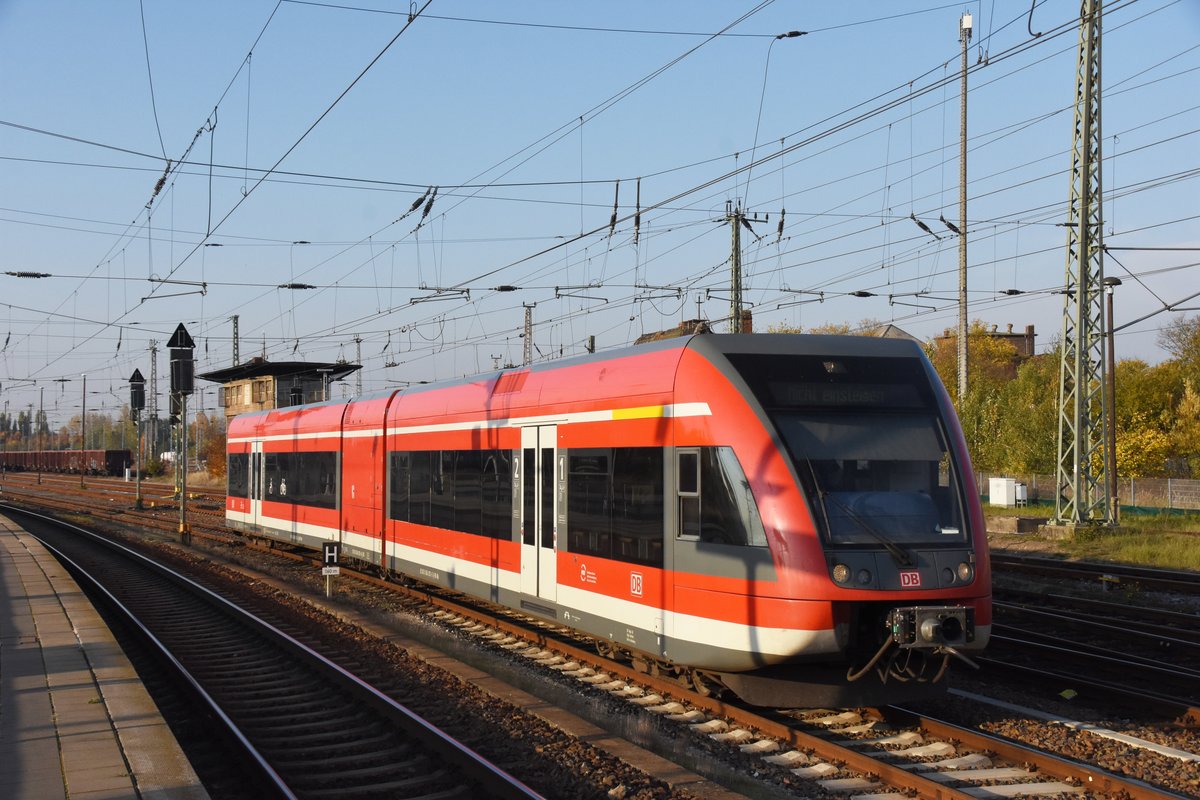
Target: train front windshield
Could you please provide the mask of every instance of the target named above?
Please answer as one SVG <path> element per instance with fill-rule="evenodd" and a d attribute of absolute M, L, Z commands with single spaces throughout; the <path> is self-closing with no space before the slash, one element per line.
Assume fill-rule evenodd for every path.
<path fill-rule="evenodd" d="M 885 540 L 903 545 L 961 545 L 967 538 L 962 499 L 954 457 L 951 453 L 930 380 L 921 361 L 914 358 L 731 355 L 731 361 L 763 405 L 789 451 L 816 522 L 827 542 L 833 545 L 876 545 Z"/>
<path fill-rule="evenodd" d="M 881 537 L 902 543 L 921 544 L 959 543 L 965 539 L 961 508 L 948 454 L 937 418 L 929 415 L 879 414 L 815 414 L 778 413 L 775 420 L 802 475 L 813 511 L 823 523 L 831 544 L 867 544 Z"/>

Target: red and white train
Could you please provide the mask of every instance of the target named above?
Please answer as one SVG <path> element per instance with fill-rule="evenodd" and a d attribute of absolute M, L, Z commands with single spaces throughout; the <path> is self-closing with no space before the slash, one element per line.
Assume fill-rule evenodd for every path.
<path fill-rule="evenodd" d="M 345 554 L 386 570 L 550 619 L 595 636 L 602 650 L 625 650 L 640 666 L 730 688 L 751 703 L 877 703 L 891 687 L 936 684 L 951 657 L 983 648 L 991 627 L 990 574 L 983 520 L 963 438 L 948 396 L 921 349 L 914 342 L 857 337 L 704 334 L 467 379 L 240 416 L 228 426 L 228 524 L 253 534 L 315 547 L 336 540 Z"/>

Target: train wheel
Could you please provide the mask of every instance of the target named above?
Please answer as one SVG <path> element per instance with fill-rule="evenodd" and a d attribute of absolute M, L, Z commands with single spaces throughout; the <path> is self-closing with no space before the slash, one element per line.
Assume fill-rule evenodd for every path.
<path fill-rule="evenodd" d="M 718 695 L 724 690 L 724 686 L 718 681 L 697 670 L 691 670 L 690 675 L 692 687 L 699 695 L 706 697 L 710 697 Z"/>

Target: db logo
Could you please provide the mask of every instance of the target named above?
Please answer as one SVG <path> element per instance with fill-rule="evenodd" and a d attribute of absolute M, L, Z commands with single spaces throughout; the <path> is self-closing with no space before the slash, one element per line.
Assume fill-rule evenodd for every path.
<path fill-rule="evenodd" d="M 921 577 L 919 571 L 912 570 L 910 571 L 902 571 L 899 573 L 900 579 L 900 584 L 902 588 L 919 588 L 921 585 Z"/>
<path fill-rule="evenodd" d="M 630 576 L 630 589 L 631 595 L 639 597 L 643 596 L 643 576 L 641 573 L 633 572 Z"/>

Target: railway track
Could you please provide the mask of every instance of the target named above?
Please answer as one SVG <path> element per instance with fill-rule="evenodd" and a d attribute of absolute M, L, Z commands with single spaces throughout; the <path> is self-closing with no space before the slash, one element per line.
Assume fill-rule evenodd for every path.
<path fill-rule="evenodd" d="M 567 680 L 572 680 L 677 724 L 686 734 L 716 742 L 756 771 L 775 769 L 830 793 L 870 794 L 894 790 L 911 791 L 922 797 L 956 798 L 1077 794 L 1090 797 L 1171 798 L 1184 797 L 1160 788 L 927 715 L 900 708 L 847 710 L 813 709 L 757 710 L 690 691 L 668 678 L 649 676 L 625 665 L 600 659 L 582 646 L 572 645 L 573 633 L 507 614 L 498 616 L 439 600 L 427 612 L 489 646 L 505 650 Z"/>
<path fill-rule="evenodd" d="M 1183 796 L 1099 769 L 929 717 L 917 717 L 901 710 L 842 712 L 803 710 L 767 714 L 694 693 L 669 678 L 649 676 L 628 667 L 598 658 L 591 643 L 538 621 L 461 604 L 419 588 L 404 588 L 366 574 L 355 576 L 364 584 L 408 594 L 409 602 L 426 606 L 422 611 L 463 635 L 567 682 L 590 688 L 583 691 L 613 698 L 614 702 L 636 706 L 679 727 L 681 736 L 703 741 L 754 772 L 774 773 L 776 783 L 812 782 L 813 789 L 869 793 L 898 788 L 929 797 L 1018 796 L 1052 792 L 1100 797 L 1162 798 Z M 644 746 L 655 748 L 655 742 L 638 736 L 639 723 L 621 732 Z M 317 563 L 305 555 L 264 548 L 298 562 Z M 213 539 L 230 540 L 229 534 L 212 532 Z"/>
<path fill-rule="evenodd" d="M 227 742 L 235 742 L 259 789 L 270 796 L 305 798 L 340 797 L 537 798 L 538 794 L 438 728 L 278 628 L 175 571 L 134 552 L 75 527 L 43 517 L 29 527 L 81 581 L 94 589 L 104 604 L 127 619 L 176 671 L 177 679 L 189 686 Z"/>
<path fill-rule="evenodd" d="M 1193 595 L 1200 594 L 1200 573 L 1123 565 L 1063 560 L 1043 557 L 1023 556 L 993 552 L 990 557 L 993 569 L 999 572 L 1018 572 L 1053 578 L 1068 578 L 1094 581 L 1114 589 L 1119 588 L 1156 590 Z"/>
<path fill-rule="evenodd" d="M 1200 720 L 1200 615 L 1058 596 L 1043 604 L 1040 598 L 1026 596 L 994 601 L 995 619 L 992 644 L 985 659 L 992 668 L 1050 677 L 1076 685 L 1102 697 L 1139 705 L 1152 702 L 1163 713 Z"/>

